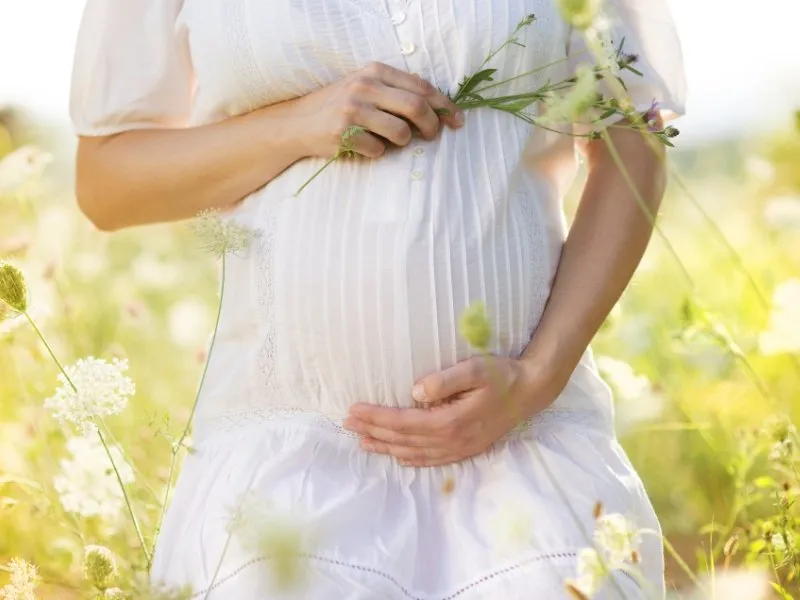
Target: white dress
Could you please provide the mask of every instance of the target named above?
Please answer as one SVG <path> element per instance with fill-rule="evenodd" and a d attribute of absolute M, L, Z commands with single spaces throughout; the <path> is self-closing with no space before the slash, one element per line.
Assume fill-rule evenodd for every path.
<path fill-rule="evenodd" d="M 397 600 L 566 599 L 563 580 L 575 575 L 576 555 L 593 528 L 592 507 L 599 501 L 645 528 L 659 529 L 650 502 L 614 434 L 611 396 L 587 351 L 562 394 L 550 408 L 483 454 L 449 467 L 405 468 L 389 457 L 367 454 L 339 424 L 352 403 L 366 401 L 391 406 L 412 406 L 412 382 L 473 354 L 457 332 L 459 314 L 475 300 L 484 300 L 495 327 L 494 353 L 510 356 L 521 354 L 544 310 L 566 232 L 560 199 L 576 168 L 572 138 L 531 128 L 516 117 L 487 108 L 468 111 L 464 128 L 388 152 L 378 160 L 357 158 L 337 161 L 297 197 L 292 195 L 324 159 L 301 160 L 239 205 L 232 217 L 260 234 L 246 251 L 227 257 L 222 315 L 194 425 L 194 452 L 186 458 L 156 551 L 152 579 L 172 585 L 190 584 L 197 599 Z M 212 122 L 311 92 L 374 60 L 413 72 L 450 91 L 531 12 L 538 20 L 523 33 L 526 47 L 510 46 L 492 63 L 505 78 L 580 52 L 581 37 L 562 21 L 552 0 L 88 0 L 77 49 L 71 111 L 77 134 L 92 136 L 152 127 L 182 127 Z M 626 76 L 630 95 L 642 110 L 658 99 L 663 110 L 682 113 L 684 97 L 680 50 L 663 0 L 620 0 L 610 23 L 628 51 L 638 52 L 644 77 Z M 302 574 L 294 586 L 280 586 L 278 540 L 255 547 L 229 529 L 234 512 L 245 516 L 243 498 L 276 531 L 294 527 Z M 663 594 L 662 549 L 657 537 L 645 536 L 641 568 L 658 595 Z M 567 76 L 580 60 L 571 60 L 505 87 L 510 93 Z M 618 580 L 628 599 L 646 597 L 630 576 Z M 573 504 L 570 511 L 548 478 L 540 455 Z M 610 588 L 597 597 L 615 598 Z"/>

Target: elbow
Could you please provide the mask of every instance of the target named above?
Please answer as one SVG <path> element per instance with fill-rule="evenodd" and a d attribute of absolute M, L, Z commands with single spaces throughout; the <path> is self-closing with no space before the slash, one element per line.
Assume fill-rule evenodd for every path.
<path fill-rule="evenodd" d="M 76 188 L 76 196 L 78 207 L 83 214 L 98 231 L 107 232 L 113 232 L 120 229 L 124 226 L 115 215 L 115 211 L 111 208 L 111 203 L 105 202 L 100 199 L 101 195 L 92 190 L 89 190 L 79 182 Z"/>

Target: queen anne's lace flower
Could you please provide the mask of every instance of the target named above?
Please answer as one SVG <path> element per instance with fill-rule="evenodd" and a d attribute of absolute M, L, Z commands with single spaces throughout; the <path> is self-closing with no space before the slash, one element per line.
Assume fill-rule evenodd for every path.
<path fill-rule="evenodd" d="M 105 589 L 117 577 L 117 566 L 113 553 L 105 547 L 94 545 L 85 546 L 83 566 L 85 579 L 98 589 Z"/>
<path fill-rule="evenodd" d="M 19 558 L 15 558 L 10 561 L 11 579 L 10 583 L 0 590 L 0 598 L 7 600 L 36 600 L 35 589 L 37 585 L 38 579 L 36 567 Z"/>
<path fill-rule="evenodd" d="M 110 362 L 92 357 L 79 360 L 65 370 L 76 389 L 74 390 L 63 374 L 59 374 L 58 380 L 60 385 L 54 396 L 45 401 L 45 407 L 52 411 L 55 419 L 72 422 L 84 433 L 95 430 L 95 426 L 92 420 L 96 417 L 102 417 L 117 414 L 124 409 L 130 396 L 136 392 L 134 382 L 124 374 L 128 367 L 127 360 L 114 359 Z"/>
<path fill-rule="evenodd" d="M 567 581 L 567 590 L 577 599 L 589 599 L 599 590 L 609 573 L 607 566 L 600 554 L 595 549 L 589 548 L 584 548 L 579 551 L 577 565 L 577 579 Z"/>
<path fill-rule="evenodd" d="M 106 589 L 102 597 L 105 600 L 126 600 L 129 596 L 121 589 L 116 587 Z"/>
<path fill-rule="evenodd" d="M 230 218 L 225 218 L 216 211 L 203 211 L 192 221 L 192 227 L 206 250 L 218 256 L 222 256 L 228 253 L 237 253 L 247 248 L 258 233 L 254 230 L 243 226 Z"/>
<path fill-rule="evenodd" d="M 97 436 L 71 437 L 67 442 L 67 449 L 72 458 L 61 460 L 61 473 L 54 478 L 54 487 L 59 495 L 64 510 L 87 517 L 98 517 L 111 521 L 119 515 L 124 506 L 124 497 L 110 461 Z M 117 446 L 110 446 L 110 452 L 123 483 L 130 484 L 135 480 L 134 472 Z"/>
<path fill-rule="evenodd" d="M 621 514 L 615 513 L 602 515 L 597 519 L 594 535 L 594 539 L 598 548 L 606 557 L 613 569 L 629 561 L 637 550 L 641 542 L 640 536 L 635 526 Z"/>
<path fill-rule="evenodd" d="M 577 70 L 576 81 L 562 97 L 556 99 L 550 103 L 545 114 L 539 119 L 540 123 L 548 125 L 571 124 L 583 120 L 597 98 L 597 89 L 594 69 L 586 65 L 581 65 Z"/>

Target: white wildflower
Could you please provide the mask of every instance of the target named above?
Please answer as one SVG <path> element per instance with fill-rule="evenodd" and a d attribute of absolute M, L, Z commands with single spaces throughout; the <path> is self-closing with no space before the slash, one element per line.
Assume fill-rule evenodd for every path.
<path fill-rule="evenodd" d="M 590 598 L 595 595 L 609 575 L 609 571 L 601 555 L 594 548 L 583 548 L 578 552 L 577 569 L 577 577 L 573 580 L 567 581 L 567 589 L 573 591 L 575 598 Z"/>
<path fill-rule="evenodd" d="M 794 539 L 792 533 L 788 531 L 784 533 L 774 533 L 769 540 L 773 548 L 779 552 L 785 552 L 794 547 Z"/>
<path fill-rule="evenodd" d="M 576 81 L 563 96 L 557 97 L 549 105 L 545 114 L 538 121 L 544 125 L 569 124 L 581 121 L 592 107 L 597 97 L 597 90 L 594 70 L 585 64 L 577 69 Z"/>
<path fill-rule="evenodd" d="M 258 233 L 254 230 L 246 227 L 229 218 L 224 217 L 216 211 L 202 211 L 190 224 L 206 250 L 217 256 L 221 256 L 228 253 L 236 253 L 246 249 Z"/>
<path fill-rule="evenodd" d="M 766 204 L 763 213 L 764 221 L 769 228 L 776 230 L 800 230 L 800 197 L 796 196 L 782 196 L 770 199 Z"/>
<path fill-rule="evenodd" d="M 633 523 L 619 513 L 601 514 L 596 521 L 596 526 L 594 534 L 594 540 L 596 545 L 605 556 L 612 568 L 618 568 L 626 563 L 631 562 L 632 557 L 637 554 L 641 543 L 641 536 Z"/>
<path fill-rule="evenodd" d="M 651 421 L 658 418 L 662 413 L 665 402 L 663 396 L 656 391 L 647 377 L 636 373 L 628 363 L 606 356 L 598 356 L 596 362 L 598 369 L 603 377 L 615 393 L 615 403 L 617 426 L 621 433 L 642 422 Z"/>
<path fill-rule="evenodd" d="M 197 298 L 188 298 L 178 302 L 171 307 L 168 314 L 168 329 L 170 336 L 175 342 L 184 347 L 191 348 L 201 345 L 206 339 L 211 328 L 211 314 L 208 305 Z"/>
<path fill-rule="evenodd" d="M 77 360 L 77 363 L 64 369 L 75 386 L 74 390 L 62 372 L 58 377 L 59 386 L 54 396 L 46 400 L 44 406 L 53 412 L 53 416 L 59 420 L 72 422 L 84 433 L 94 430 L 97 426 L 91 421 L 96 417 L 102 417 L 117 414 L 124 409 L 129 399 L 135 392 L 134 382 L 124 374 L 128 367 L 127 360 L 114 359 L 110 362 L 92 357 Z"/>
<path fill-rule="evenodd" d="M 311 523 L 300 518 L 298 514 L 283 510 L 276 509 L 272 503 L 260 498 L 255 492 L 243 495 L 238 507 L 233 512 L 228 528 L 230 533 L 236 536 L 239 543 L 245 550 L 269 556 L 271 573 L 275 587 L 284 589 L 295 585 L 300 578 L 305 565 L 301 559 L 309 550 L 314 543 L 318 533 Z"/>
<path fill-rule="evenodd" d="M 87 545 L 84 550 L 83 570 L 85 579 L 98 589 L 106 589 L 113 581 L 117 575 L 117 567 L 114 555 L 108 548 L 96 545 Z"/>
<path fill-rule="evenodd" d="M 766 355 L 772 355 L 787 352 L 800 352 L 800 279 L 794 278 L 781 283 L 776 289 L 773 296 L 773 306 L 767 330 L 761 333 L 759 343 L 761 352 Z"/>
<path fill-rule="evenodd" d="M 28 145 L 17 149 L 0 160 L 0 195 L 15 193 L 29 183 L 40 178 L 46 167 L 53 161 L 53 156 L 34 146 Z"/>
<path fill-rule="evenodd" d="M 61 473 L 54 478 L 54 487 L 60 497 L 64 510 L 87 517 L 99 517 L 108 521 L 114 520 L 124 508 L 124 497 L 112 465 L 98 437 L 94 435 L 70 438 L 67 442 L 67 449 L 71 457 L 60 461 Z M 121 450 L 115 446 L 110 446 L 110 452 L 123 483 L 130 484 L 135 480 L 133 469 L 125 460 Z"/>
<path fill-rule="evenodd" d="M 10 583 L 4 586 L 0 591 L 0 598 L 7 600 L 36 600 L 35 591 L 38 581 L 37 571 L 36 567 L 19 558 L 13 558 L 9 565 L 11 573 L 10 579 Z"/>
<path fill-rule="evenodd" d="M 129 596 L 121 589 L 117 587 L 106 589 L 102 597 L 105 600 L 126 600 Z"/>

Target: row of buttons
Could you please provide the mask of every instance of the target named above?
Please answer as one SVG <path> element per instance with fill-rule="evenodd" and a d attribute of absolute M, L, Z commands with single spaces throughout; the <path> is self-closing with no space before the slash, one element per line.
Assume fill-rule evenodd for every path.
<path fill-rule="evenodd" d="M 403 41 L 400 46 L 400 52 L 403 56 L 407 56 L 415 52 L 416 48 L 415 44 L 410 41 Z M 406 13 L 399 11 L 391 15 L 391 22 L 394 26 L 398 26 L 406 21 Z M 410 174 L 411 179 L 418 181 L 424 179 L 424 171 L 417 169 L 413 169 Z M 412 150 L 413 156 L 420 157 L 424 155 L 425 151 L 422 146 L 415 146 Z"/>

